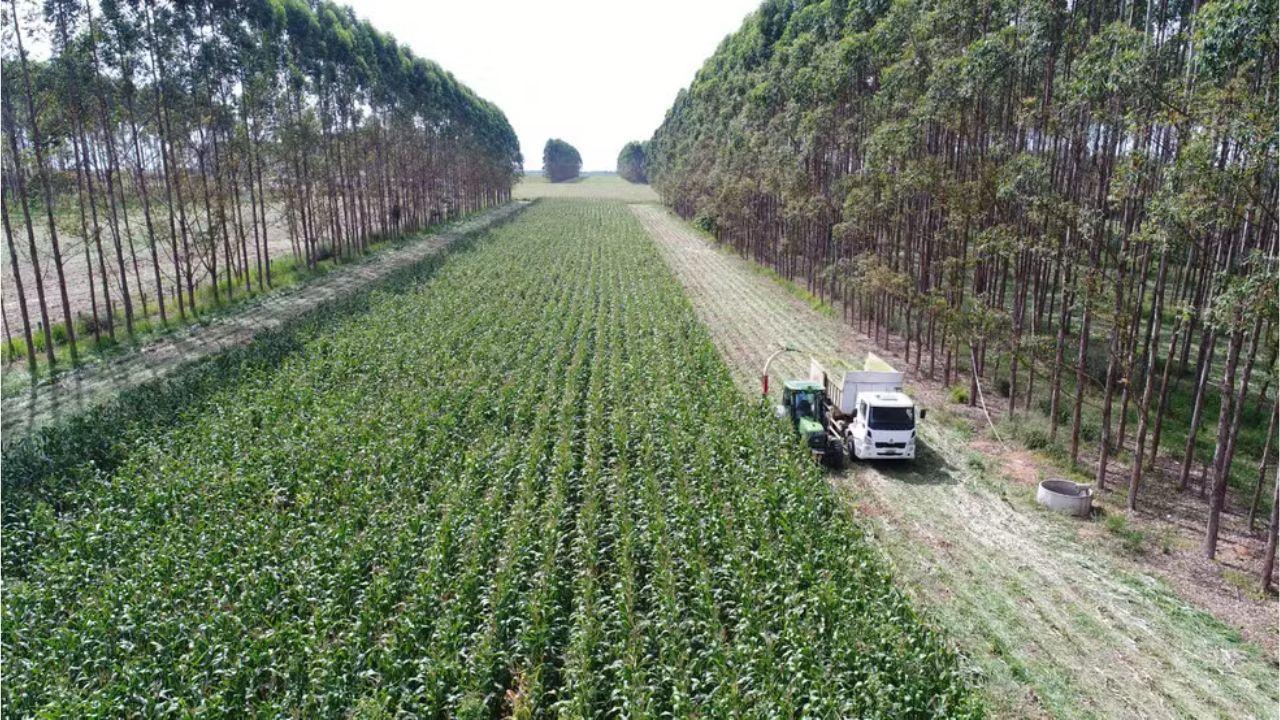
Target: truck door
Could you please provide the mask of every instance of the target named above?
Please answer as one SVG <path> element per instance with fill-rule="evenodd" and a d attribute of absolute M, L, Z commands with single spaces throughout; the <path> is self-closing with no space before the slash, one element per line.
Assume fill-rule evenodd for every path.
<path fill-rule="evenodd" d="M 865 403 L 857 402 L 852 409 L 853 416 L 845 431 L 845 438 L 846 450 L 851 458 L 858 459 L 864 456 L 862 439 L 865 433 Z"/>

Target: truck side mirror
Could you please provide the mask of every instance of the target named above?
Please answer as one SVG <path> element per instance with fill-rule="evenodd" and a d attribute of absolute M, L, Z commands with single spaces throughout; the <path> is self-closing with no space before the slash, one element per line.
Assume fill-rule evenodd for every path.
<path fill-rule="evenodd" d="M 777 419 L 785 419 L 787 415 L 787 408 L 783 405 L 776 405 L 774 408 L 774 414 Z"/>
<path fill-rule="evenodd" d="M 927 414 L 927 409 L 922 409 L 920 410 L 919 417 L 922 421 L 926 418 Z"/>

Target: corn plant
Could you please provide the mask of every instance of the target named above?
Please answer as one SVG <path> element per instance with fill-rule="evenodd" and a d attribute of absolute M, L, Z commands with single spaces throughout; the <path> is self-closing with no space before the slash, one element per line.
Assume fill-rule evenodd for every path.
<path fill-rule="evenodd" d="M 167 409 L 166 422 L 120 423 L 108 463 L 58 486 L 56 507 L 26 484 L 5 492 L 23 501 L 5 528 L 25 528 L 21 556 L 3 585 L 3 703 L 12 716 L 108 716 L 170 714 L 361 717 L 974 717 L 983 712 L 953 653 L 895 588 L 878 555 L 784 426 L 740 395 L 677 284 L 624 204 L 541 200 L 521 217 L 452 252 L 447 259 L 281 335 L 269 363 L 249 352 L 221 362 L 217 384 L 193 374 L 201 390 Z"/>

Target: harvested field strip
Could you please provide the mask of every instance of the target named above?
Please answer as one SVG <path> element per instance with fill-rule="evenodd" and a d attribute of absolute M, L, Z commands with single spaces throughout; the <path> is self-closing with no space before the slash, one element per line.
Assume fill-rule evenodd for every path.
<path fill-rule="evenodd" d="M 1083 544 L 1075 535 L 1077 525 L 1004 496 L 1002 486 L 988 477 L 987 464 L 952 429 L 927 421 L 920 430 L 928 450 L 912 465 L 859 465 L 832 481 L 872 522 L 877 537 L 918 602 L 929 609 L 977 666 L 993 709 L 1006 716 L 1174 718 L 1181 717 L 1261 718 L 1274 716 L 1277 699 L 1275 665 L 1259 647 L 1242 641 L 1238 633 L 1179 599 L 1161 582 L 1122 559 Z M 808 353 L 858 358 L 867 350 L 848 327 L 806 305 L 738 257 L 718 251 L 693 230 L 658 206 L 632 205 L 632 210 L 646 227 L 682 283 L 744 391 L 753 397 L 759 392 L 759 366 L 769 347 L 785 341 L 805 352 L 781 356 L 771 372 L 774 388 L 784 378 L 808 373 Z"/>
<path fill-rule="evenodd" d="M 127 436 L 115 469 L 86 476 L 69 490 L 64 516 L 37 502 L 26 519 L 28 561 L 3 585 L 3 704 L 14 715 L 109 716 L 200 711 L 207 715 L 551 717 L 977 716 L 981 709 L 944 641 L 917 617 L 817 470 L 765 409 L 744 401 L 676 282 L 625 205 L 600 202 L 541 201 L 518 218 L 455 251 L 437 270 L 374 292 L 359 311 L 296 329 L 292 351 L 247 368 L 230 383 L 200 397 L 160 431 Z"/>

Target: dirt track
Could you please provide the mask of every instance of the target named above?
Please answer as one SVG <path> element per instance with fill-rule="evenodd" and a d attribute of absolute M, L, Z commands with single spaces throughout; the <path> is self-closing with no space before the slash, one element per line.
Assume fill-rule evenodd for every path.
<path fill-rule="evenodd" d="M 859 465 L 831 479 L 867 519 L 907 587 L 968 656 L 996 714 L 1012 717 L 1274 718 L 1278 701 L 1275 660 L 1261 647 L 1241 640 L 1238 632 L 1181 599 L 1162 580 L 1086 536 L 1097 532 L 1096 523 L 1081 523 L 1045 513 L 1028 501 L 1032 489 L 994 476 L 993 466 L 1008 467 L 1008 457 L 991 457 L 1004 449 L 967 439 L 958 429 L 930 419 L 920 429 L 928 450 L 912 465 Z M 850 327 L 813 309 L 740 258 L 720 252 L 664 209 L 651 205 L 631 205 L 682 283 L 746 392 L 759 393 L 759 367 L 768 347 L 785 342 L 812 353 L 856 357 L 867 350 Z M 807 354 L 782 355 L 772 368 L 771 383 L 807 372 Z"/>
<path fill-rule="evenodd" d="M 308 311 L 320 303 L 346 296 L 398 269 L 422 260 L 461 237 L 495 223 L 524 207 L 524 203 L 514 202 L 489 211 L 461 223 L 440 234 L 433 234 L 369 256 L 360 262 L 338 268 L 313 281 L 296 288 L 270 294 L 228 314 L 216 317 L 206 324 L 195 325 L 102 362 L 88 364 L 31 388 L 27 393 L 3 399 L 3 432 L 5 444 L 56 419 L 74 416 L 130 388 L 165 375 L 181 365 L 248 342 L 258 335 Z"/>

